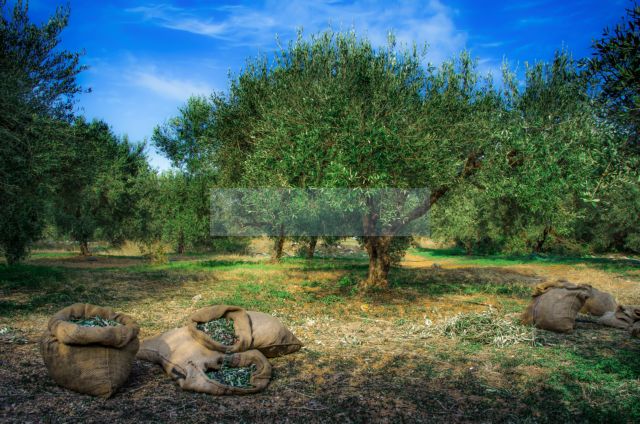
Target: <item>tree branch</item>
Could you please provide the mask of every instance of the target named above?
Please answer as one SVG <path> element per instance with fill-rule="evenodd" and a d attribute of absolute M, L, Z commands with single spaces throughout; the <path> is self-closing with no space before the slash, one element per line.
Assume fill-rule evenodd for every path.
<path fill-rule="evenodd" d="M 450 184 L 439 188 L 431 192 L 429 197 L 424 199 L 422 203 L 410 212 L 407 216 L 393 224 L 390 229 L 391 235 L 395 235 L 404 227 L 411 222 L 419 218 L 429 211 L 432 205 L 436 203 L 441 198 L 451 189 Z M 465 165 L 458 175 L 457 180 L 464 179 L 470 176 L 478 170 L 481 166 L 482 153 L 472 153 L 466 158 Z"/>

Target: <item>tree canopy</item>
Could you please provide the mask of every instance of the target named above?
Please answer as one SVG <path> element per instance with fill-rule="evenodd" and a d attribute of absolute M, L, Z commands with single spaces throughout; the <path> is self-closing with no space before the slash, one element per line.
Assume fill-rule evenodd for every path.
<path fill-rule="evenodd" d="M 0 223 L 0 246 L 9 264 L 14 263 L 24 258 L 31 243 L 38 238 L 43 227 L 45 205 L 55 181 L 51 177 L 60 165 L 60 150 L 65 142 L 68 125 L 72 112 L 74 96 L 82 91 L 75 78 L 85 68 L 79 64 L 80 54 L 59 49 L 60 35 L 68 21 L 69 9 L 60 7 L 43 25 L 36 25 L 29 20 L 27 5 L 18 0 L 12 9 L 8 7 L 6 0 L 0 0 L 0 6 L 0 120 Z"/>

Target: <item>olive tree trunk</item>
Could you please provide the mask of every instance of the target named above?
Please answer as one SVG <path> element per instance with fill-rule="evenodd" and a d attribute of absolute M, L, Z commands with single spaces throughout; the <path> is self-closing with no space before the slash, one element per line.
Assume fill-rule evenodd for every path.
<path fill-rule="evenodd" d="M 315 255 L 315 251 L 318 239 L 318 237 L 316 236 L 312 236 L 309 241 L 309 243 L 307 247 L 307 251 L 306 258 L 309 259 L 313 259 L 314 255 Z"/>
<path fill-rule="evenodd" d="M 283 252 L 285 240 L 284 231 L 284 225 L 280 225 L 279 236 L 275 238 L 273 250 L 271 260 L 273 262 L 279 262 L 283 256 Z"/>
<path fill-rule="evenodd" d="M 90 252 L 87 240 L 83 240 L 79 242 L 80 248 L 80 252 L 82 256 L 90 256 Z"/>
<path fill-rule="evenodd" d="M 177 242 L 176 251 L 177 254 L 183 254 L 185 250 L 185 240 L 184 231 L 181 229 L 179 233 Z"/>
<path fill-rule="evenodd" d="M 390 246 L 392 238 L 388 236 L 371 236 L 365 238 L 365 248 L 369 257 L 368 277 L 361 284 L 362 288 L 366 289 L 377 288 L 388 288 L 388 276 L 391 265 Z"/>

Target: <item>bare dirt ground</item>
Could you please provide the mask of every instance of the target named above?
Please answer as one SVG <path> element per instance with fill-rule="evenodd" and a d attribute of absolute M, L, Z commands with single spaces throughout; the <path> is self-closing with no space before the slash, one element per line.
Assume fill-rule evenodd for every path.
<path fill-rule="evenodd" d="M 640 303 L 640 277 L 634 268 L 614 272 L 576 264 L 517 264 L 511 265 L 471 264 L 454 257 L 425 258 L 415 251 L 409 254 L 400 268 L 392 270 L 392 288 L 385 292 L 358 294 L 354 286 L 366 271 L 366 263 L 358 259 L 289 259 L 280 264 L 268 264 L 259 256 L 180 257 L 166 265 L 154 266 L 136 258 L 106 256 L 92 262 L 75 258 L 40 258 L 18 272 L 1 274 L 0 329 L 6 329 L 0 337 L 0 420 L 7 422 L 502 422 L 636 422 L 640 415 L 640 342 L 624 332 L 581 321 L 573 335 L 559 335 L 539 330 L 535 344 L 525 343 L 499 348 L 489 343 L 470 343 L 454 338 L 429 333 L 427 322 L 439 323 L 459 313 L 477 313 L 492 309 L 503 315 L 518 313 L 527 305 L 530 287 L 545 279 L 565 278 L 613 292 L 621 303 Z M 134 317 L 142 327 L 141 339 L 184 324 L 187 316 L 199 307 L 215 303 L 233 304 L 278 315 L 306 345 L 296 354 L 272 360 L 274 371 L 272 382 L 264 392 L 249 396 L 216 397 L 182 391 L 158 366 L 136 360 L 130 380 L 110 399 L 98 399 L 64 390 L 49 378 L 41 359 L 37 342 L 51 314 L 65 305 L 79 301 L 111 306 Z"/>

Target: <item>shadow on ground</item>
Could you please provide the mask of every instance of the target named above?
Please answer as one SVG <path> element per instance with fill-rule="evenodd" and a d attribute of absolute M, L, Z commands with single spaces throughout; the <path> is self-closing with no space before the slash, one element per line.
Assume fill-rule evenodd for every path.
<path fill-rule="evenodd" d="M 214 422 L 352 422 L 357 423 L 380 422 L 633 422 L 640 418 L 637 402 L 640 392 L 634 383 L 640 374 L 639 345 L 607 340 L 588 341 L 591 333 L 582 331 L 569 338 L 561 338 L 534 349 L 534 355 L 509 356 L 497 365 L 503 368 L 502 383 L 497 386 L 478 373 L 481 364 L 467 354 L 452 350 L 442 362 L 443 352 L 434 350 L 423 353 L 407 352 L 386 356 L 381 351 L 351 350 L 328 355 L 310 350 L 304 350 L 291 356 L 273 359 L 274 373 L 271 385 L 263 392 L 255 395 L 217 397 L 183 391 L 155 365 L 137 360 L 129 381 L 110 400 L 98 399 L 68 391 L 57 386 L 47 375 L 34 343 L 0 345 L 3 361 L 0 373 L 6 391 L 0 399 L 0 416 L 3 421 L 24 422 L 84 422 L 155 421 Z M 569 350 L 574 362 L 553 374 L 552 378 L 527 376 L 518 368 L 537 356 L 551 364 L 562 361 Z M 584 384 L 589 378 L 612 379 L 612 385 L 586 394 Z M 559 350 L 558 343 L 570 344 L 572 348 Z M 592 375 L 579 375 L 586 370 L 592 370 Z"/>

